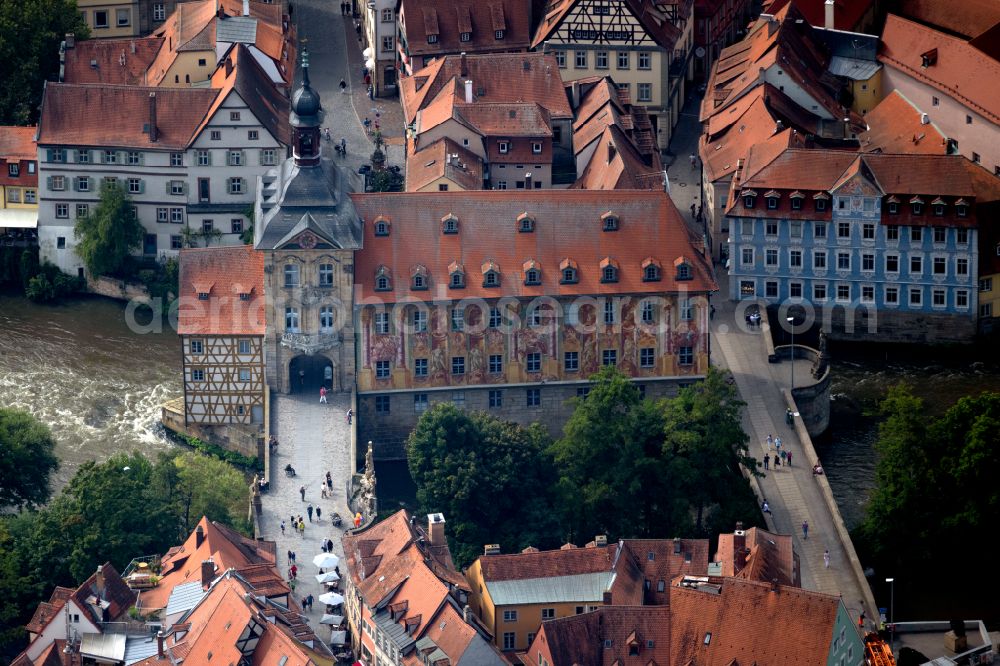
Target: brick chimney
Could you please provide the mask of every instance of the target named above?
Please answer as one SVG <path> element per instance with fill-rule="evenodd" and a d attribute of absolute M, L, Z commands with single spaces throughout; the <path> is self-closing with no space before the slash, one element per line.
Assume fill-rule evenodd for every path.
<path fill-rule="evenodd" d="M 65 34 L 64 40 L 66 49 L 71 49 L 75 47 L 75 33 L 70 32 Z"/>
<path fill-rule="evenodd" d="M 470 606 L 466 604 L 463 608 L 463 618 L 466 623 L 470 625 L 472 621 L 471 618 L 472 613 L 471 612 Z"/>
<path fill-rule="evenodd" d="M 734 564 L 737 572 L 743 569 L 746 564 L 747 553 L 745 532 L 741 521 L 737 521 L 733 537 L 733 550 Z"/>
<path fill-rule="evenodd" d="M 827 29 L 835 29 L 835 5 L 834 0 L 825 0 L 824 7 L 824 27 Z"/>
<path fill-rule="evenodd" d="M 673 550 L 674 554 L 680 554 L 682 550 L 682 543 L 680 538 L 676 537 L 673 540 Z"/>
<path fill-rule="evenodd" d="M 156 97 L 156 93 L 152 91 L 149 95 L 149 130 L 148 134 L 150 143 L 154 143 L 158 140 L 157 120 Z M 200 526 L 198 529 L 201 530 Z"/>
<path fill-rule="evenodd" d="M 215 565 L 213 560 L 210 558 L 203 561 L 201 565 L 201 580 L 203 588 L 208 588 L 215 576 Z"/>
<path fill-rule="evenodd" d="M 460 76 L 465 79 L 468 75 L 466 53 L 461 51 L 460 58 Z"/>
<path fill-rule="evenodd" d="M 105 587 L 105 576 L 103 570 L 103 565 L 98 565 L 96 570 L 95 579 L 95 586 L 99 594 L 100 595 L 104 593 Z"/>
<path fill-rule="evenodd" d="M 617 153 L 616 147 L 612 141 L 608 141 L 607 146 L 607 162 L 610 164 L 615 157 Z"/>
<path fill-rule="evenodd" d="M 195 532 L 195 540 L 196 538 L 195 547 L 197 548 L 203 543 L 204 539 L 204 531 L 201 525 L 197 525 Z"/>
<path fill-rule="evenodd" d="M 158 658 L 163 659 L 165 655 L 164 654 L 164 643 L 165 635 L 162 630 L 157 632 L 156 636 L 157 644 L 157 654 Z"/>
<path fill-rule="evenodd" d="M 445 517 L 440 513 L 427 514 L 428 522 L 428 528 L 427 533 L 429 543 L 434 546 L 442 546 L 447 545 L 445 530 Z"/>

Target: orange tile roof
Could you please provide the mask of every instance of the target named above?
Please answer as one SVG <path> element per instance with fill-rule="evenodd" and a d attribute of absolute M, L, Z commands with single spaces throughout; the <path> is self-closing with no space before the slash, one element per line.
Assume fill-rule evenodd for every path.
<path fill-rule="evenodd" d="M 713 67 L 706 93 L 701 106 L 700 119 L 704 122 L 762 83 L 759 72 L 779 65 L 787 80 L 794 82 L 809 94 L 825 112 L 834 118 L 850 117 L 853 125 L 864 128 L 862 117 L 839 104 L 834 91 L 822 76 L 826 69 L 829 56 L 813 33 L 811 24 L 804 21 L 794 4 L 788 4 L 775 13 L 772 20 L 761 18 L 753 26 L 745 39 L 724 49 Z"/>
<path fill-rule="evenodd" d="M 617 189 L 640 189 L 656 190 L 664 188 L 664 177 L 657 153 L 656 160 L 659 169 L 648 166 L 624 132 L 618 125 L 609 125 L 597 139 L 599 144 L 570 189 L 608 190 Z"/>
<path fill-rule="evenodd" d="M 64 75 L 62 80 L 68 83 L 98 83 L 118 85 L 146 85 L 146 71 L 154 61 L 165 41 L 163 38 L 151 36 L 143 38 L 119 39 L 93 39 L 77 41 L 73 47 L 66 50 Z"/>
<path fill-rule="evenodd" d="M 215 50 L 215 36 L 214 23 L 216 16 L 216 0 L 195 0 L 177 3 L 175 10 L 158 29 L 153 32 L 153 36 L 163 38 L 166 43 L 150 66 L 147 73 L 147 82 L 151 85 L 159 85 L 176 59 L 178 52 L 196 50 Z"/>
<path fill-rule="evenodd" d="M 411 56 L 434 55 L 459 52 L 476 53 L 503 51 L 527 50 L 531 41 L 530 28 L 531 0 L 400 0 L 401 11 L 405 17 L 406 45 Z M 461 42 L 461 33 L 471 25 L 471 39 L 466 42 Z M 500 40 L 495 39 L 494 30 L 504 29 L 504 38 Z M 428 35 L 437 35 L 436 43 L 428 43 Z"/>
<path fill-rule="evenodd" d="M 179 273 L 180 306 L 178 312 L 178 334 L 263 335 L 265 331 L 264 255 L 247 245 L 229 247 L 191 248 L 181 250 L 179 256 Z M 199 293 L 209 293 L 208 301 L 199 300 Z M 239 294 L 249 294 L 249 300 L 243 300 Z"/>
<path fill-rule="evenodd" d="M 449 87 L 464 101 L 464 80 L 472 80 L 474 98 L 477 103 L 537 103 L 548 111 L 552 118 L 573 118 L 573 113 L 565 94 L 558 66 L 553 56 L 539 53 L 505 53 L 484 55 L 450 55 L 436 60 L 431 64 L 400 81 L 400 95 L 406 123 L 411 123 L 416 119 L 417 113 L 437 97 L 442 88 Z"/>
<path fill-rule="evenodd" d="M 673 50 L 677 41 L 681 36 L 681 32 L 661 8 L 661 3 L 650 0 L 625 0 L 623 4 L 638 20 L 642 27 L 659 46 L 668 50 Z M 532 38 L 532 48 L 537 48 L 552 35 L 580 0 L 550 0 Z M 691 17 L 685 15 L 689 6 L 686 2 L 673 5 L 679 14 L 676 20 L 686 20 Z"/>
<path fill-rule="evenodd" d="M 921 123 L 921 112 L 904 96 L 895 89 L 864 117 L 870 129 L 859 135 L 861 150 L 865 152 L 939 154 L 947 154 L 947 142 L 945 137 L 933 123 Z"/>
<path fill-rule="evenodd" d="M 988 56 L 963 40 L 889 13 L 882 35 L 878 61 L 934 88 L 995 123 L 1000 123 L 1000 85 L 983 85 L 985 81 L 1000 81 L 1000 62 Z M 922 67 L 922 54 L 936 50 L 936 61 L 927 67 Z"/>
<path fill-rule="evenodd" d="M 254 564 L 268 564 L 273 566 L 275 562 L 274 542 L 258 542 L 248 539 L 221 525 L 203 517 L 181 547 L 172 550 L 161 559 L 161 579 L 157 586 L 149 590 L 142 590 L 137 605 L 146 610 L 165 608 L 170 594 L 176 585 L 201 580 L 201 563 L 210 559 L 214 562 L 217 574 L 231 568 L 239 569 Z"/>
<path fill-rule="evenodd" d="M 721 564 L 720 574 L 725 577 L 735 577 L 767 583 L 776 581 L 783 585 L 800 586 L 798 560 L 798 555 L 794 552 L 792 537 L 788 535 L 778 535 L 756 527 L 751 527 L 741 534 L 737 532 L 720 534 L 717 552 L 714 561 Z"/>
<path fill-rule="evenodd" d="M 484 555 L 479 558 L 482 579 L 485 583 L 502 581 L 536 579 L 612 571 L 620 547 L 616 542 L 603 547 L 576 548 L 506 554 Z"/>
<path fill-rule="evenodd" d="M 532 662 L 539 648 L 546 648 L 553 666 L 648 666 L 652 665 L 665 666 L 672 664 L 669 635 L 671 618 L 670 608 L 665 606 L 617 605 L 603 606 L 591 612 L 544 622 L 529 652 Z M 629 655 L 633 648 L 637 651 L 637 655 Z M 652 640 L 652 648 L 647 642 Z"/>
<path fill-rule="evenodd" d="M 993 0 L 965 0 L 955 3 L 946 3 L 939 0 L 902 0 L 896 4 L 897 14 L 917 22 L 936 27 L 971 39 L 979 36 L 1000 22 L 1000 4 Z"/>
<path fill-rule="evenodd" d="M 291 144 L 290 113 L 290 102 L 284 91 L 276 86 L 244 44 L 234 44 L 211 77 L 211 87 L 219 91 L 215 101 L 203 120 L 196 133 L 200 134 L 225 101 L 232 90 L 236 90 L 253 115 L 275 139 L 285 145 Z"/>
<path fill-rule="evenodd" d="M 11 160 L 37 160 L 37 147 L 34 139 L 37 128 L 33 126 L 0 126 L 0 159 Z"/>
<path fill-rule="evenodd" d="M 57 586 L 50 595 L 50 599 L 46 602 L 41 602 L 36 609 L 31 619 L 26 626 L 27 631 L 34 633 L 40 633 L 48 623 L 63 607 L 66 601 L 73 595 L 74 591 L 72 588 Z"/>
<path fill-rule="evenodd" d="M 526 136 L 533 137 L 552 136 L 551 121 L 547 110 L 537 103 L 475 103 L 457 105 L 458 112 L 484 136 Z"/>
<path fill-rule="evenodd" d="M 375 271 L 384 264 L 396 278 L 393 291 L 373 294 L 387 303 L 406 298 L 433 301 L 448 282 L 448 265 L 457 261 L 469 268 L 465 289 L 447 290 L 446 295 L 457 298 L 548 295 L 557 296 L 716 290 L 711 269 L 670 199 L 664 192 L 619 190 L 610 191 L 558 190 L 550 191 L 498 191 L 351 195 L 358 214 L 365 222 L 364 249 L 356 254 L 355 269 L 360 298 L 367 297 Z M 661 282 L 642 282 L 641 262 L 651 254 L 667 266 L 680 256 L 690 257 L 693 280 L 677 282 L 672 271 L 664 271 Z M 503 275 L 500 289 L 484 287 L 477 267 L 488 257 L 499 264 Z M 415 262 L 427 267 L 431 289 L 424 291 L 410 291 L 408 275 Z M 618 283 L 600 283 L 599 261 L 610 256 L 622 266 Z M 536 259 L 542 267 L 542 285 L 525 287 L 521 270 L 526 259 Z M 560 284 L 559 264 L 567 257 L 580 264 L 578 284 Z M 601 216 L 610 211 L 620 218 L 620 231 L 596 233 L 602 228 Z M 514 221 L 524 211 L 536 221 L 533 233 L 519 233 Z M 375 237 L 372 223 L 380 215 L 392 222 L 390 236 Z M 458 234 L 442 234 L 442 217 L 454 214 L 459 220 Z"/>
<path fill-rule="evenodd" d="M 834 26 L 836 30 L 860 32 L 861 22 L 873 7 L 875 0 L 835 0 L 834 7 Z M 825 0 L 794 0 L 794 4 L 812 26 L 825 27 Z M 793 0 L 765 0 L 762 7 L 762 12 L 774 14 Z"/>
<path fill-rule="evenodd" d="M 439 178 L 447 178 L 453 181 L 463 189 L 470 190 L 478 190 L 483 188 L 483 163 L 479 156 L 448 138 L 436 141 L 418 152 L 408 151 L 406 167 L 406 191 L 416 191 Z"/>
<path fill-rule="evenodd" d="M 664 581 L 667 586 L 672 579 L 679 575 L 703 575 L 708 571 L 709 545 L 708 539 L 627 539 L 624 544 L 634 555 L 638 564 L 642 571 L 643 578 L 650 581 L 650 586 L 645 595 L 645 603 L 659 605 L 668 603 L 668 591 L 657 592 L 658 581 Z"/>
<path fill-rule="evenodd" d="M 43 99 L 38 141 L 40 145 L 62 145 L 171 150 L 186 149 L 195 138 L 199 127 L 218 95 L 218 91 L 204 88 L 164 88 L 129 86 L 110 86 L 98 84 L 64 84 L 46 83 Z M 148 124 L 151 92 L 156 95 L 158 137 L 156 142 L 150 142 L 148 133 L 143 131 Z"/>
<path fill-rule="evenodd" d="M 668 663 L 681 665 L 691 663 L 716 665 L 737 664 L 821 664 L 826 662 L 830 650 L 837 613 L 842 603 L 838 597 L 781 585 L 772 590 L 772 584 L 731 578 L 713 578 L 709 581 L 719 588 L 717 593 L 675 585 L 671 587 L 669 640 L 671 647 L 671 658 Z M 707 646 L 704 639 L 709 632 L 711 637 Z"/>

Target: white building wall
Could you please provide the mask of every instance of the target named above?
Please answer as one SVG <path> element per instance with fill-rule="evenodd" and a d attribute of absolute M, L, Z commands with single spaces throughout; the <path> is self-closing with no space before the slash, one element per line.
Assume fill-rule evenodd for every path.
<path fill-rule="evenodd" d="M 60 611 L 26 649 L 26 655 L 33 661 L 39 657 L 56 639 L 65 640 L 67 637 L 67 630 L 71 635 L 80 636 L 87 634 L 101 633 L 99 628 L 91 622 L 90 617 L 78 607 L 71 598 Z"/>

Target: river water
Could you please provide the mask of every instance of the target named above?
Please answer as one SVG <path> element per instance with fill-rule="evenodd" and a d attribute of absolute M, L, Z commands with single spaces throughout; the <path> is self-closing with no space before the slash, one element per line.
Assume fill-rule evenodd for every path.
<path fill-rule="evenodd" d="M 56 305 L 37 305 L 19 296 L 0 294 L 0 405 L 26 410 L 50 426 L 57 442 L 56 452 L 62 463 L 53 481 L 54 491 L 63 486 L 82 462 L 94 459 L 103 460 L 115 453 L 138 450 L 150 456 L 171 446 L 158 423 L 160 404 L 181 394 L 179 341 L 174 332 L 137 334 L 128 329 L 123 303 L 101 298 L 87 298 Z"/>

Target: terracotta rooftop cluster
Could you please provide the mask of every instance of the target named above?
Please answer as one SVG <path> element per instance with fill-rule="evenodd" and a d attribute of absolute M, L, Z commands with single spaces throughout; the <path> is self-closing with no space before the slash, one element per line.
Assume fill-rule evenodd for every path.
<path fill-rule="evenodd" d="M 275 543 L 250 539 L 229 528 L 202 518 L 186 541 L 159 557 L 134 560 L 122 577 L 110 563 L 104 564 L 76 590 L 57 587 L 48 602 L 40 604 L 27 628 L 32 639 L 27 649 L 12 662 L 17 666 L 63 666 L 93 659 L 151 666 L 173 663 L 204 664 L 216 659 L 224 663 L 276 664 L 281 663 L 303 666 L 332 659 L 332 654 L 301 615 L 290 589 L 275 566 Z M 164 627 L 158 636 L 143 632 L 122 632 L 115 623 L 135 623 L 127 612 L 134 607 L 142 615 L 160 623 Z M 67 640 L 63 614 L 84 616 L 74 620 L 75 633 Z"/>

